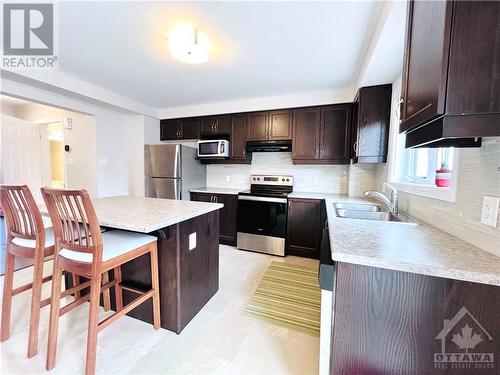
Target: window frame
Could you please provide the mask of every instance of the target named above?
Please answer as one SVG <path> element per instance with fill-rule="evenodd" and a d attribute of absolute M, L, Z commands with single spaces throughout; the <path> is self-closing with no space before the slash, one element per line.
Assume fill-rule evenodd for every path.
<path fill-rule="evenodd" d="M 399 157 L 398 152 L 399 121 L 394 110 L 392 119 L 395 126 L 391 127 L 389 146 L 389 152 L 388 179 L 391 185 L 395 186 L 399 191 L 449 202 L 456 202 L 457 194 L 457 188 L 459 171 L 460 149 L 454 147 L 453 158 L 453 163 L 451 187 L 438 187 L 434 185 L 402 181 L 396 175 L 398 163 L 395 159 Z M 397 106 L 393 102 L 393 107 Z M 433 163 L 435 164 L 435 158 Z"/>

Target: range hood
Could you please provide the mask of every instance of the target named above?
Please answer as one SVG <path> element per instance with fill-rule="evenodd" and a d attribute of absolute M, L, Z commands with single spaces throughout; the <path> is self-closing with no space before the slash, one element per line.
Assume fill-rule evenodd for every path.
<path fill-rule="evenodd" d="M 460 148 L 477 147 L 481 147 L 481 136 L 494 136 L 498 135 L 498 130 L 495 130 L 490 126 L 489 121 L 481 121 L 481 116 L 465 116 L 443 116 L 406 133 L 405 148 L 415 148 L 424 147 L 428 148 L 447 147 L 456 147 Z"/>
<path fill-rule="evenodd" d="M 247 152 L 292 152 L 292 140 L 284 140 L 282 141 L 246 141 L 246 148 Z"/>

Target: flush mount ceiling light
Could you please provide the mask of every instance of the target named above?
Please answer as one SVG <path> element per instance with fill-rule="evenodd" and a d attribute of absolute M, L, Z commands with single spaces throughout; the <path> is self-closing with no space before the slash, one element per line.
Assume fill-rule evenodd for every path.
<path fill-rule="evenodd" d="M 205 63 L 209 58 L 211 49 L 211 45 L 205 33 L 202 32 L 187 24 L 179 24 L 170 31 L 168 38 L 168 47 L 171 54 L 174 58 L 180 61 L 191 64 L 198 64 Z"/>

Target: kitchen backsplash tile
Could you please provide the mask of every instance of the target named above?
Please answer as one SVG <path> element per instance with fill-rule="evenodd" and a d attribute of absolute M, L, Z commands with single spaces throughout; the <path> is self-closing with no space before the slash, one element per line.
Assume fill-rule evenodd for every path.
<path fill-rule="evenodd" d="M 458 237 L 494 254 L 500 257 L 500 227 L 494 228 L 485 225 L 480 222 L 483 195 L 500 197 L 500 138 L 484 138 L 482 148 L 461 149 L 458 173 L 457 195 L 456 202 L 448 202 L 401 192 L 400 206 L 401 210 L 427 223 Z"/>
<path fill-rule="evenodd" d="M 249 178 L 251 174 L 271 174 L 292 175 L 294 178 L 294 190 L 299 191 L 324 192 L 338 194 L 348 194 L 349 166 L 345 165 L 293 165 L 290 152 L 278 152 L 274 153 L 264 152 L 253 153 L 252 165 L 209 165 L 207 172 L 207 186 L 212 187 L 224 187 L 249 188 Z M 229 181 L 226 180 L 226 176 L 229 176 Z"/>

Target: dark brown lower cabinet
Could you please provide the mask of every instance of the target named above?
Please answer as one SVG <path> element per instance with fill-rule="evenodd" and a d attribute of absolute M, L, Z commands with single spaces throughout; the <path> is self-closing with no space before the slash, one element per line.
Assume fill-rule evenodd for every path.
<path fill-rule="evenodd" d="M 335 289 L 334 293 L 330 374 L 340 375 L 377 374 L 381 375 L 398 374 L 430 375 L 473 374 L 500 374 L 500 287 L 399 271 L 338 262 L 335 266 Z M 470 360 L 481 360 L 474 363 L 460 362 L 454 354 L 467 354 Z M 485 358 L 485 353 L 494 353 Z"/>
<path fill-rule="evenodd" d="M 321 239 L 322 219 L 322 213 L 321 206 L 322 200 L 316 199 L 288 198 L 288 205 L 287 233 L 286 240 L 286 255 L 295 255 L 310 258 L 319 259 L 319 252 Z"/>
<path fill-rule="evenodd" d="M 223 194 L 201 193 L 191 192 L 190 195 L 192 201 L 197 201 L 219 203 L 225 204 L 224 206 L 219 212 L 219 242 L 222 244 L 236 246 L 237 228 L 237 195 L 229 194 Z"/>

